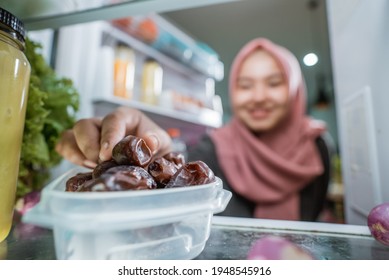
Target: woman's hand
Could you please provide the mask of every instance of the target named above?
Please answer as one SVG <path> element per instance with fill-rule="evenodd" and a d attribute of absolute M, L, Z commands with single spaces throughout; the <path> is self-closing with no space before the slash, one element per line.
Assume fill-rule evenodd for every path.
<path fill-rule="evenodd" d="M 75 164 L 84 166 L 94 168 L 99 161 L 105 161 L 111 159 L 112 151 L 113 147 L 123 138 L 128 135 L 132 135 L 143 138 L 155 156 L 163 155 L 170 151 L 171 147 L 171 140 L 168 134 L 141 112 L 134 109 L 124 107 L 120 107 L 113 112 L 109 114 L 102 119 L 94 118 L 79 120 L 71 130 L 65 131 L 56 146 L 56 151 L 66 159 Z"/>

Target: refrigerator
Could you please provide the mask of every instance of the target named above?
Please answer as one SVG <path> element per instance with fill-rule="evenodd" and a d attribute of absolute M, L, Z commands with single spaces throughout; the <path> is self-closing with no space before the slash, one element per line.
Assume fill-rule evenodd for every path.
<path fill-rule="evenodd" d="M 62 27 L 56 31 L 50 30 L 31 32 L 30 36 L 44 45 L 45 50 L 51 50 L 44 54 L 47 60 L 51 62 L 58 76 L 70 78 L 80 94 L 80 108 L 77 114 L 77 119 L 105 116 L 120 106 L 135 108 L 143 112 L 160 126 L 168 131 L 177 131 L 181 141 L 187 146 L 195 144 L 205 133 L 222 125 L 223 111 L 220 97 L 215 91 L 215 83 L 223 79 L 224 75 L 224 66 L 217 53 L 203 43 L 198 41 L 167 20 L 155 13 L 150 13 L 143 16 L 135 16 L 112 21 L 96 21 Z M 131 79 L 131 94 L 120 96 L 115 95 L 118 61 L 123 60 L 118 51 L 124 49 L 132 56 L 126 58 L 126 64 L 132 64 Z M 158 99 L 144 99 L 142 95 L 147 90 L 155 90 L 157 83 L 151 84 L 150 75 L 151 65 L 156 66 L 159 71 L 159 82 Z M 154 42 L 147 42 L 134 30 L 136 25 L 135 21 L 139 25 L 143 22 L 147 23 L 146 27 L 153 31 L 157 27 L 157 37 Z M 65 160 L 60 165 L 52 170 L 52 179 L 74 166 Z M 126 87 L 129 77 L 129 70 L 126 66 Z M 131 26 L 117 25 L 130 22 Z"/>
<path fill-rule="evenodd" d="M 366 224 L 369 212 L 375 205 L 389 201 L 389 173 L 387 169 L 389 165 L 389 112 L 388 108 L 389 98 L 387 81 L 389 76 L 389 32 L 389 1 L 385 0 L 350 0 L 346 1 L 328 0 L 327 5 L 330 44 L 337 112 L 340 148 L 344 189 L 344 201 L 346 222 L 352 224 Z"/>

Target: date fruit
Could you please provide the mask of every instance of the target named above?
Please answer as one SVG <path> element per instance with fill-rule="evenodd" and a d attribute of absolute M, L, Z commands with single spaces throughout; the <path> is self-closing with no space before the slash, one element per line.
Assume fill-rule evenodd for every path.
<path fill-rule="evenodd" d="M 103 191 L 101 192 L 112 191 L 139 190 L 147 190 L 154 189 L 158 186 L 151 176 L 144 168 L 137 166 L 117 166 L 109 169 L 99 177 L 96 179 L 91 180 L 85 183 L 79 191 L 84 192 L 95 191 L 93 192 Z"/>
<path fill-rule="evenodd" d="M 172 162 L 168 160 L 163 157 L 160 157 L 151 162 L 148 167 L 148 171 L 152 177 L 153 177 L 157 184 L 158 188 L 164 188 L 168 183 L 176 172 L 177 172 L 177 168 L 175 164 Z"/>
<path fill-rule="evenodd" d="M 213 172 L 204 162 L 200 161 L 193 161 L 186 164 L 177 171 L 166 186 L 166 188 L 171 188 L 185 186 L 189 186 L 206 184 L 211 183 L 215 181 L 215 176 Z"/>
<path fill-rule="evenodd" d="M 92 172 L 88 172 L 86 173 L 79 173 L 69 179 L 66 183 L 66 191 L 71 192 L 77 192 L 81 188 L 84 183 L 92 179 Z"/>
<path fill-rule="evenodd" d="M 140 138 L 135 136 L 129 135 L 124 138 L 113 147 L 112 156 L 118 165 L 132 165 L 144 167 L 150 163 L 152 155 L 151 151 L 144 140 Z"/>
<path fill-rule="evenodd" d="M 95 179 L 99 177 L 105 172 L 109 169 L 113 167 L 118 166 L 118 164 L 113 160 L 107 160 L 109 161 L 104 161 L 98 164 L 93 170 L 92 175 L 93 179 Z"/>
<path fill-rule="evenodd" d="M 185 163 L 185 158 L 183 154 L 178 152 L 170 152 L 166 154 L 163 157 L 167 160 L 174 163 L 175 164 L 177 169 L 181 168 L 186 162 Z"/>
<path fill-rule="evenodd" d="M 84 173 L 80 173 L 69 179 L 66 183 L 66 191 L 71 192 L 92 192 L 96 191 L 100 192 L 113 191 L 153 189 L 158 188 L 174 188 L 178 187 L 199 185 L 211 183 L 215 181 L 215 176 L 212 170 L 202 161 L 185 162 L 185 158 L 183 154 L 176 152 L 170 152 L 161 157 L 157 158 L 152 161 L 152 154 L 150 149 L 144 140 L 135 136 L 129 135 L 122 139 L 119 143 L 114 146 L 112 153 L 112 160 L 101 162 L 94 168 L 92 172 Z"/>

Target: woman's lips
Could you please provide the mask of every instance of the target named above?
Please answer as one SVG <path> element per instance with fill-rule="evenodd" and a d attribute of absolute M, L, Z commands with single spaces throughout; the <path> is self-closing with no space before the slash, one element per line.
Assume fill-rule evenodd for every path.
<path fill-rule="evenodd" d="M 255 119 L 264 119 L 268 117 L 270 115 L 271 111 L 272 110 L 260 109 L 250 109 L 249 112 L 250 116 Z"/>

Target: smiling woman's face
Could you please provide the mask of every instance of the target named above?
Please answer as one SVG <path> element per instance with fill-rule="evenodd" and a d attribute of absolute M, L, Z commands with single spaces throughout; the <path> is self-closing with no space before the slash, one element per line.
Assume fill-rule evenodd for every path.
<path fill-rule="evenodd" d="M 263 50 L 257 50 L 252 53 L 244 60 L 238 73 L 236 84 L 232 96 L 232 103 L 236 117 L 242 121 L 247 127 L 255 133 L 265 132 L 270 130 L 278 125 L 288 112 L 289 103 L 288 84 L 282 70 L 272 55 Z"/>

